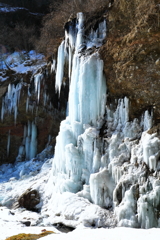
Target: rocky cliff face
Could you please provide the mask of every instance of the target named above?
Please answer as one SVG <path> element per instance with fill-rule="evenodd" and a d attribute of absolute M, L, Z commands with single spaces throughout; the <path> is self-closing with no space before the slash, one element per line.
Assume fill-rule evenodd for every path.
<path fill-rule="evenodd" d="M 108 23 L 108 34 L 106 43 L 101 49 L 101 55 L 104 61 L 104 70 L 106 75 L 109 92 L 109 96 L 112 102 L 112 99 L 127 96 L 130 100 L 130 118 L 139 117 L 144 110 L 149 109 L 153 111 L 154 115 L 155 124 L 160 123 L 160 102 L 159 98 L 160 82 L 160 27 L 160 8 L 159 1 L 152 0 L 150 1 L 143 1 L 139 0 L 133 1 L 118 0 L 113 2 L 113 6 L 109 9 L 107 17 Z"/>

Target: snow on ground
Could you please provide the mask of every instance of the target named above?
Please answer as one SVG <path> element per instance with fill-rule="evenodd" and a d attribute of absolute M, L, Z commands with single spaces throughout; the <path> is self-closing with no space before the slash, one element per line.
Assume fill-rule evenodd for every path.
<path fill-rule="evenodd" d="M 160 229 L 151 229 L 147 230 L 141 229 L 136 229 L 126 228 L 122 227 L 124 228 L 104 229 L 105 228 L 97 229 L 81 229 L 75 230 L 72 232 L 67 233 L 63 233 L 51 234 L 45 237 L 41 238 L 41 240 L 85 240 L 83 239 L 92 240 L 151 240 L 151 239 L 155 240 L 159 240 L 160 233 Z M 30 227 L 18 228 L 16 229 L 12 227 L 8 227 L 10 228 L 2 228 L 0 236 L 0 240 L 4 240 L 9 236 L 15 235 L 21 233 L 35 233 L 39 234 L 44 228 L 36 227 Z M 45 228 L 46 230 L 53 231 L 57 231 L 53 228 Z"/>
<path fill-rule="evenodd" d="M 85 240 L 83 239 L 92 240 L 98 240 L 96 239 L 105 240 L 143 240 L 141 239 L 149 240 L 151 239 L 158 240 L 160 235 L 160 229 L 152 229 L 146 230 L 142 229 L 120 228 L 114 228 L 108 229 L 102 228 L 94 229 L 94 227 L 84 227 L 84 225 L 79 225 L 77 229 L 72 232 L 68 233 L 61 233 L 53 227 L 54 218 L 52 220 L 52 216 L 48 217 L 48 212 L 46 212 L 46 218 L 44 212 L 43 214 L 29 211 L 23 208 L 15 209 L 10 209 L 4 206 L 0 206 L 0 240 L 4 240 L 8 237 L 21 233 L 40 233 L 44 229 L 53 231 L 57 233 L 49 235 L 40 239 L 49 240 Z M 46 184 L 48 180 L 52 162 L 53 161 L 45 158 L 45 152 L 42 152 L 39 156 L 39 162 L 35 159 L 25 162 L 16 162 L 14 166 L 10 164 L 0 166 L 0 194 L 1 202 L 8 206 L 14 202 L 17 197 L 30 187 L 33 187 L 34 189 L 38 189 L 42 197 L 46 189 Z M 72 202 L 78 210 L 78 204 L 82 204 L 76 200 L 76 195 Z M 92 209 L 86 213 L 88 218 L 88 219 L 92 219 Z M 27 228 L 24 224 L 25 221 L 31 221 L 31 226 Z M 65 207 L 62 203 L 62 211 L 65 211 Z M 63 197 L 62 202 L 65 201 Z M 94 208 L 94 205 L 92 204 L 91 206 Z M 46 159 L 43 162 L 42 159 Z M 48 189 L 51 191 L 53 189 Z M 44 200 L 44 197 L 41 198 Z"/>
<path fill-rule="evenodd" d="M 29 161 L 23 162 L 17 162 L 14 164 L 3 164 L 0 168 L 0 206 L 1 204 L 0 211 L 0 227 L 6 228 L 11 226 L 14 228 L 25 226 L 23 222 L 30 221 L 31 226 L 35 226 L 39 225 L 40 227 L 42 221 L 42 217 L 39 213 L 35 212 L 29 211 L 23 208 L 13 209 L 8 209 L 15 203 L 19 196 L 20 196 L 29 188 L 33 188 L 38 190 L 41 195 L 43 195 L 45 188 L 45 184 L 48 179 L 51 166 L 51 161 L 46 159 L 45 155 L 50 153 L 50 149 L 48 146 L 41 154 L 37 156 L 37 159 L 33 159 Z M 45 226 L 42 224 L 43 228 Z"/>
<path fill-rule="evenodd" d="M 0 56 L 1 60 L 0 65 L 0 82 L 7 80 L 8 78 L 6 75 L 7 66 L 12 70 L 16 72 L 17 73 L 22 73 L 33 72 L 33 74 L 40 68 L 46 65 L 46 62 L 44 58 L 44 55 L 37 53 L 33 50 L 29 52 L 22 51 L 18 52 L 15 52 L 11 54 L 10 53 L 6 54 L 1 54 Z"/>
<path fill-rule="evenodd" d="M 48 161 L 45 157 L 46 154 L 49 154 L 50 150 L 50 147 L 48 147 L 39 155 L 37 155 L 37 158 L 24 162 L 15 162 L 15 164 L 4 164 L 0 166 L 0 204 L 10 207 L 14 202 L 14 198 L 15 199 L 19 196 L 26 190 L 32 186 L 36 189 L 38 187 L 37 186 L 42 188 L 42 192 L 44 191 L 43 187 L 46 185 L 41 183 L 45 183 L 48 179 L 49 173 L 51 166 L 51 161 L 49 158 Z M 1 215 L 0 218 L 1 220 Z"/>
<path fill-rule="evenodd" d="M 6 62 L 7 64 L 10 68 L 18 73 L 26 73 L 28 71 L 35 71 L 39 68 L 45 65 L 47 63 L 44 60 L 44 55 L 37 53 L 33 50 L 29 52 L 15 52 L 11 54 L 6 58 Z"/>
<path fill-rule="evenodd" d="M 89 227 L 93 225 L 99 227 L 106 226 L 108 223 L 108 226 L 115 226 L 115 221 L 112 215 L 112 213 L 99 207 L 99 206 L 91 203 L 87 200 L 72 193 L 66 192 L 61 195 L 61 194 L 56 193 L 50 198 L 54 189 L 51 182 L 48 181 L 50 175 L 50 171 L 52 163 L 52 159 L 46 159 L 44 163 L 40 159 L 45 155 L 44 150 L 39 157 L 39 162 L 35 159 L 22 163 L 17 162 L 13 165 L 7 164 L 0 166 L 0 203 L 3 207 L 0 208 L 0 226 L 6 227 L 10 225 L 11 222 L 13 226 L 24 226 L 24 221 L 30 221 L 31 226 L 52 226 L 58 223 L 63 223 L 64 225 L 73 227 L 73 228 L 86 226 Z M 35 189 L 39 192 L 41 199 L 40 203 L 38 204 L 38 208 L 42 210 L 38 213 L 29 211 L 23 208 L 14 209 L 10 209 L 22 194 L 29 188 Z"/>

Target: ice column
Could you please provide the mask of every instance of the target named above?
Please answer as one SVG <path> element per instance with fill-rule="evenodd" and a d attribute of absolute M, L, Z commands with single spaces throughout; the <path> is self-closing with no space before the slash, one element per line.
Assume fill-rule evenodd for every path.
<path fill-rule="evenodd" d="M 7 147 L 7 156 L 9 156 L 10 146 L 10 129 L 8 133 Z"/>
<path fill-rule="evenodd" d="M 43 79 L 43 74 L 39 73 L 34 76 L 35 91 L 37 94 L 37 99 L 39 103 L 40 95 L 41 83 L 42 77 Z"/>
<path fill-rule="evenodd" d="M 142 126 L 144 131 L 149 130 L 152 126 L 152 114 L 153 116 L 152 112 L 151 115 L 150 115 L 148 110 L 147 109 L 142 117 L 141 123 L 141 127 Z"/>
<path fill-rule="evenodd" d="M 59 92 L 62 82 L 64 62 L 64 56 L 67 56 L 66 51 L 72 56 L 68 56 L 69 70 L 71 74 L 71 77 L 68 106 L 69 110 L 68 116 L 65 120 L 61 122 L 59 134 L 57 138 L 55 150 L 55 155 L 52 166 L 52 178 L 51 180 L 54 184 L 56 191 L 63 192 L 65 191 L 76 192 L 82 189 L 83 181 L 89 184 L 89 177 L 93 169 L 93 162 L 94 154 L 98 154 L 94 151 L 94 147 L 97 135 L 97 127 L 104 116 L 106 100 L 106 80 L 103 73 L 103 61 L 99 59 L 98 51 L 90 55 L 86 55 L 83 48 L 88 45 L 84 37 L 84 17 L 82 13 L 77 14 L 77 23 L 75 26 L 75 30 L 71 27 L 67 32 L 65 42 L 62 43 L 58 51 L 58 56 L 59 62 L 57 66 L 56 85 Z M 94 159 L 94 167 L 97 166 Z"/>
<path fill-rule="evenodd" d="M 64 40 L 59 47 L 58 50 L 57 68 L 56 77 L 56 81 L 55 85 L 56 89 L 59 93 L 60 94 L 61 87 L 63 79 L 63 72 L 65 60 L 65 53 L 64 49 L 65 43 Z"/>

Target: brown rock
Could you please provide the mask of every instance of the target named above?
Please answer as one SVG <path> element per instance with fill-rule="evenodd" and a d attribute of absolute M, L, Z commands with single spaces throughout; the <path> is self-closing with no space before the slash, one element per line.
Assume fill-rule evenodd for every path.
<path fill-rule="evenodd" d="M 37 190 L 33 189 L 28 189 L 19 197 L 18 201 L 19 205 L 19 207 L 23 207 L 27 209 L 28 210 L 36 211 L 34 210 L 36 210 L 36 206 L 40 201 L 40 196 Z"/>

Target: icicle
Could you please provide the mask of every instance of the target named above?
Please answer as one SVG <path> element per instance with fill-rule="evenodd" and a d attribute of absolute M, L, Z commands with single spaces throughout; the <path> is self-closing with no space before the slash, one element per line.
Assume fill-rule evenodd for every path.
<path fill-rule="evenodd" d="M 8 99 L 11 99 L 12 97 L 12 91 L 13 87 L 10 83 L 8 86 Z"/>
<path fill-rule="evenodd" d="M 49 99 L 48 94 L 47 96 L 46 90 L 44 90 L 43 95 L 43 106 L 46 106 L 47 102 Z"/>
<path fill-rule="evenodd" d="M 78 24 L 77 28 L 78 30 L 75 49 L 76 53 L 77 51 L 82 49 L 84 47 L 83 44 L 83 39 L 84 31 L 83 27 L 84 23 L 84 17 L 83 13 L 77 13 Z"/>
<path fill-rule="evenodd" d="M 37 152 L 37 129 L 36 125 L 32 122 L 31 130 L 31 134 L 30 149 L 30 159 L 34 158 L 36 156 Z"/>
<path fill-rule="evenodd" d="M 1 118 L 2 122 L 4 118 L 4 114 L 7 113 L 11 114 L 13 111 L 14 115 L 15 124 L 16 122 L 18 110 L 18 106 L 20 98 L 20 94 L 22 86 L 22 83 L 18 83 L 16 86 L 13 84 L 9 84 L 8 86 L 8 90 L 5 96 L 2 101 L 1 116 Z"/>
<path fill-rule="evenodd" d="M 142 126 L 144 131 L 149 130 L 152 126 L 153 122 L 152 124 L 152 114 L 150 115 L 148 110 L 147 109 L 142 117 L 141 123 L 141 127 Z"/>
<path fill-rule="evenodd" d="M 3 123 L 4 115 L 5 107 L 4 102 L 4 98 L 2 98 L 2 102 L 1 115 L 1 120 Z"/>
<path fill-rule="evenodd" d="M 28 123 L 28 129 L 27 136 L 30 137 L 31 135 L 31 124 L 29 120 Z"/>
<path fill-rule="evenodd" d="M 28 121 L 28 125 L 26 126 L 24 126 L 24 134 L 22 144 L 19 149 L 19 154 L 17 158 L 17 160 L 20 160 L 25 157 L 28 160 L 35 157 L 37 153 L 37 129 L 36 125 L 32 122 Z"/>
<path fill-rule="evenodd" d="M 32 96 L 31 95 L 30 90 L 30 84 L 28 84 L 28 97 Z"/>
<path fill-rule="evenodd" d="M 65 59 L 65 53 L 64 48 L 65 44 L 64 40 L 59 47 L 58 50 L 57 66 L 56 76 L 56 80 L 55 87 L 57 92 L 58 90 L 59 94 L 60 96 L 61 84 L 62 86 L 63 76 L 64 67 Z"/>
<path fill-rule="evenodd" d="M 7 147 L 7 158 L 9 156 L 10 148 L 10 129 L 8 133 Z"/>
<path fill-rule="evenodd" d="M 51 142 L 52 138 L 52 136 L 50 134 L 48 137 L 48 141 L 46 146 L 49 146 Z"/>
<path fill-rule="evenodd" d="M 69 47 L 69 73 L 68 74 L 70 80 L 71 77 L 72 63 L 72 61 L 73 55 L 71 47 Z"/>
<path fill-rule="evenodd" d="M 14 121 L 16 125 L 17 116 L 18 110 L 17 111 L 17 106 L 15 106 L 14 113 Z"/>
<path fill-rule="evenodd" d="M 40 95 L 41 83 L 41 82 L 43 75 L 44 74 L 39 73 L 34 76 L 35 91 L 37 94 L 37 98 L 39 104 Z"/>

